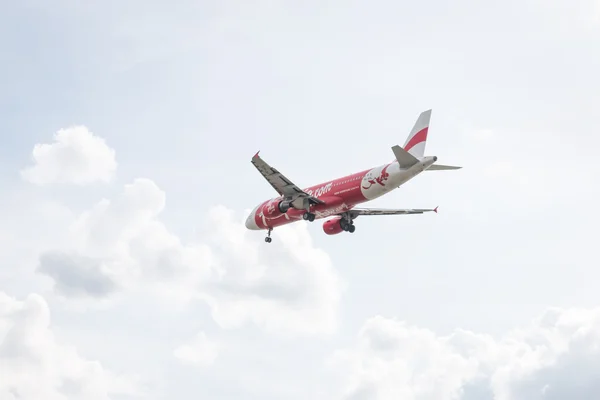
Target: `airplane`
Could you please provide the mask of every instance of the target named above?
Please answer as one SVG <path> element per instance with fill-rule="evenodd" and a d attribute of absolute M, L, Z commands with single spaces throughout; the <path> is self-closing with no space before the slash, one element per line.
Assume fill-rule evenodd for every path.
<path fill-rule="evenodd" d="M 437 206 L 433 209 L 393 209 L 355 208 L 359 204 L 374 200 L 398 188 L 424 171 L 447 170 L 456 170 L 463 167 L 436 164 L 437 156 L 424 156 L 425 147 L 429 129 L 432 109 L 420 113 L 402 148 L 396 145 L 391 148 L 395 158 L 392 162 L 312 186 L 305 189 L 301 189 L 276 169 L 272 167 L 259 156 L 260 150 L 252 157 L 251 162 L 280 196 L 261 202 L 252 210 L 245 221 L 245 227 L 250 230 L 267 230 L 265 242 L 272 243 L 271 233 L 274 228 L 301 220 L 312 222 L 318 219 L 332 217 L 323 222 L 323 229 L 326 235 L 335 235 L 345 231 L 351 233 L 355 232 L 354 219 L 360 216 L 421 214 L 432 211 L 437 213 Z"/>

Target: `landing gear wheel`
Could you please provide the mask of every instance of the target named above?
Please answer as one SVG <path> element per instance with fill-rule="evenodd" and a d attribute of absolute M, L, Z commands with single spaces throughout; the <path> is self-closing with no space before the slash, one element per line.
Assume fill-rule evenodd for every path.
<path fill-rule="evenodd" d="M 272 239 L 271 237 L 265 237 L 265 242 L 270 243 L 271 243 Z"/>
<path fill-rule="evenodd" d="M 341 219 L 340 222 L 340 227 L 341 227 L 343 231 L 349 231 L 349 227 L 350 225 L 345 219 Z"/>
<path fill-rule="evenodd" d="M 311 222 L 315 220 L 315 214 L 309 212 L 305 212 L 303 215 L 303 219 L 308 221 Z"/>
<path fill-rule="evenodd" d="M 348 232 L 353 233 L 355 230 L 356 229 L 354 225 L 352 220 L 344 218 L 342 218 L 339 223 L 342 230 Z"/>

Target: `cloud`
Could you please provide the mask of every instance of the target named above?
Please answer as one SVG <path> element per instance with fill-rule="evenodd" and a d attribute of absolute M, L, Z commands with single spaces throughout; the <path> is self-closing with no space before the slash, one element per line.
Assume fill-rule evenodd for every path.
<path fill-rule="evenodd" d="M 0 291 L 0 398 L 8 400 L 64 400 L 69 399 L 106 400 L 113 395 L 126 395 L 133 396 L 142 394 L 137 383 L 130 377 L 119 376 L 105 369 L 99 362 L 86 360 L 79 355 L 75 349 L 58 343 L 55 339 L 50 326 L 50 312 L 44 299 L 36 294 L 31 294 L 23 301 L 12 298 Z"/>
<path fill-rule="evenodd" d="M 56 290 L 60 293 L 66 296 L 87 296 L 102 297 L 107 295 L 116 290 L 116 282 L 109 277 L 106 272 L 102 260 L 76 255 L 71 255 L 66 253 L 49 251 L 42 254 L 40 258 L 39 272 L 47 275 L 53 278 L 56 283 Z"/>
<path fill-rule="evenodd" d="M 334 332 L 337 326 L 337 309 L 341 295 L 342 285 L 327 254 L 314 246 L 305 225 L 299 224 L 278 229 L 276 246 L 265 246 L 263 236 L 245 229 L 243 216 L 237 217 L 233 211 L 221 206 L 210 209 L 206 223 L 209 233 L 201 240 L 185 244 L 158 219 L 165 206 L 165 193 L 150 179 L 136 179 L 133 183 L 125 185 L 121 194 L 112 200 L 103 199 L 89 210 L 80 214 L 70 228 L 68 247 L 46 252 L 40 257 L 38 271 L 54 280 L 56 292 L 67 297 L 106 298 L 119 291 L 135 292 L 141 291 L 179 302 L 204 301 L 210 306 L 213 318 L 222 328 L 238 328 L 251 321 L 269 332 L 312 334 Z"/>
<path fill-rule="evenodd" d="M 115 151 L 106 144 L 104 139 L 95 135 L 84 126 L 75 126 L 59 130 L 54 136 L 54 144 L 35 144 L 33 151 L 34 165 L 21 171 L 21 175 L 25 180 L 38 185 L 61 184 L 70 184 L 83 185 L 95 182 L 111 182 L 117 168 L 117 163 L 115 157 Z"/>
<path fill-rule="evenodd" d="M 242 218 L 236 219 L 232 210 L 220 206 L 211 209 L 207 223 L 213 228 L 209 242 L 215 256 L 212 279 L 204 285 L 205 291 L 201 296 L 211 307 L 215 321 L 224 327 L 240 327 L 244 322 L 251 321 L 271 332 L 303 333 L 307 334 L 332 333 L 337 329 L 337 311 L 343 288 L 343 284 L 333 267 L 330 257 L 325 251 L 314 246 L 306 224 L 295 224 L 277 228 L 277 246 L 265 246 L 262 237 L 246 230 Z"/>
<path fill-rule="evenodd" d="M 219 347 L 216 343 L 209 340 L 204 332 L 199 332 L 190 342 L 180 346 L 174 350 L 173 355 L 183 363 L 201 367 L 207 367 L 213 364 L 217 357 L 219 352 Z"/>
<path fill-rule="evenodd" d="M 379 316 L 366 320 L 353 346 L 335 353 L 328 363 L 342 375 L 343 387 L 341 399 L 437 399 L 441 398 L 466 400 L 484 398 L 494 398 L 500 400 L 525 399 L 597 398 L 600 394 L 600 308 L 588 310 L 571 309 L 565 310 L 552 308 L 524 328 L 513 330 L 499 340 L 487 335 L 458 330 L 447 336 L 438 336 L 432 331 L 408 325 L 404 322 Z"/>

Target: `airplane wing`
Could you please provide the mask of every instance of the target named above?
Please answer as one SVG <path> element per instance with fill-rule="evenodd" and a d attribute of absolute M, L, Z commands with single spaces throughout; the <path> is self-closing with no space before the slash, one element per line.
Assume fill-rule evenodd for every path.
<path fill-rule="evenodd" d="M 323 201 L 306 193 L 276 169 L 272 167 L 259 156 L 259 151 L 253 157 L 251 161 L 252 163 L 262 175 L 277 192 L 277 193 L 285 198 L 289 198 L 294 199 L 300 197 L 308 198 L 308 201 L 314 204 L 324 204 Z"/>
<path fill-rule="evenodd" d="M 417 214 L 421 214 L 427 212 L 433 212 L 437 213 L 437 206 L 433 209 L 365 209 L 355 208 L 348 211 L 347 212 L 353 219 L 359 216 L 384 215 L 398 215 Z"/>

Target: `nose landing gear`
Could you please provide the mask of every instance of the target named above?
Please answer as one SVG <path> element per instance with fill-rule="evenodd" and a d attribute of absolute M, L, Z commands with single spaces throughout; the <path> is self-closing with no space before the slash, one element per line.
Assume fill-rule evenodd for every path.
<path fill-rule="evenodd" d="M 269 228 L 268 230 L 267 237 L 265 237 L 265 242 L 267 243 L 271 243 L 272 239 L 271 236 L 272 228 Z"/>

